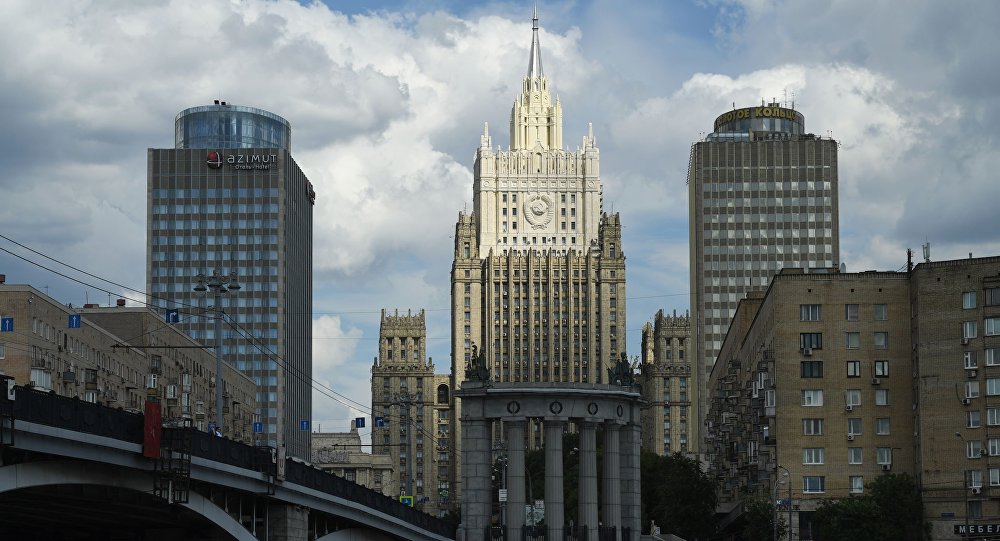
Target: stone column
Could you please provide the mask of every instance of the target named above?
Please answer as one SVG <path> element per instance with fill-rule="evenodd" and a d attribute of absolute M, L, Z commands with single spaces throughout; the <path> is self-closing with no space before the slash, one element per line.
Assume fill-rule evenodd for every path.
<path fill-rule="evenodd" d="M 623 541 L 638 541 L 641 527 L 641 500 L 640 447 L 641 439 L 640 426 L 634 422 L 626 425 L 621 431 L 621 456 L 622 494 L 622 526 L 630 529 L 630 535 L 627 539 L 623 537 Z"/>
<path fill-rule="evenodd" d="M 562 440 L 564 421 L 545 418 L 544 422 L 545 476 L 545 521 L 547 525 L 548 539 L 558 540 L 563 538 L 564 518 L 563 457 L 563 444 Z"/>
<path fill-rule="evenodd" d="M 620 456 L 620 425 L 613 423 L 605 423 L 605 439 L 603 469 L 603 486 L 602 519 L 604 527 L 613 526 L 620 532 L 621 524 L 621 499 Z M 620 539 L 620 533 L 616 533 L 616 540 Z"/>
<path fill-rule="evenodd" d="M 582 422 L 578 424 L 580 429 L 579 442 L 580 448 L 578 503 L 578 515 L 579 525 L 587 528 L 586 539 L 598 539 L 597 529 L 599 521 L 597 479 L 596 442 L 596 425 L 592 422 Z"/>
<path fill-rule="evenodd" d="M 491 445 L 490 422 L 485 419 L 462 419 L 462 441 L 464 462 L 462 471 L 463 491 L 461 500 L 462 520 L 461 530 L 465 532 L 465 539 L 472 540 L 484 538 L 490 524 L 491 498 Z"/>
<path fill-rule="evenodd" d="M 526 420 L 522 418 L 516 419 L 505 419 L 503 423 L 506 431 L 506 443 L 508 451 L 507 478 L 508 500 L 506 504 L 506 522 L 507 530 L 506 539 L 510 541 L 520 540 L 522 527 L 525 523 L 525 502 L 526 498 L 525 473 L 525 440 Z"/>
<path fill-rule="evenodd" d="M 290 541 L 306 539 L 308 531 L 308 519 L 309 513 L 308 509 L 296 505 L 276 503 L 268 506 L 268 538 L 277 541 Z"/>

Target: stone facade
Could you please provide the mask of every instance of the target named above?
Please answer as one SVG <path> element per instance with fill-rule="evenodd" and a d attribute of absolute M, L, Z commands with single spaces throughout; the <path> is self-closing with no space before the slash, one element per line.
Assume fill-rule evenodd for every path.
<path fill-rule="evenodd" d="M 372 431 L 373 454 L 388 456 L 393 468 L 391 478 L 383 482 L 392 495 L 405 495 L 409 486 L 416 507 L 432 515 L 441 515 L 449 508 L 450 442 L 446 428 L 450 422 L 450 400 L 447 376 L 435 376 L 433 360 L 426 356 L 426 324 L 424 312 L 387 315 L 384 309 L 381 315 L 379 349 L 372 368 L 372 398 L 374 417 Z"/>
<path fill-rule="evenodd" d="M 395 496 L 396 482 L 393 477 L 394 466 L 389 454 L 364 453 L 360 435 L 354 421 L 351 421 L 350 431 L 341 433 L 321 432 L 313 432 L 312 437 L 313 446 L 312 453 L 312 462 L 314 466 L 381 493 L 387 496 Z"/>
<path fill-rule="evenodd" d="M 677 452 L 694 454 L 698 448 L 698 442 L 692 437 L 695 432 L 693 425 L 699 421 L 692 414 L 692 403 L 697 397 L 697 392 L 692 383 L 693 354 L 691 356 L 692 334 L 689 314 L 679 315 L 675 312 L 671 315 L 665 315 L 661 309 L 655 316 L 653 322 L 644 324 L 642 334 L 642 358 L 641 369 L 642 393 L 645 406 L 642 412 L 642 447 L 661 455 Z"/>
<path fill-rule="evenodd" d="M 475 345 L 485 353 L 486 367 L 497 382 L 573 382 L 602 383 L 607 363 L 614 363 L 625 349 L 625 259 L 621 244 L 621 225 L 618 214 L 602 214 L 602 189 L 596 140 L 591 129 L 575 152 L 562 148 L 562 108 L 551 96 L 551 84 L 542 71 L 537 21 L 534 27 L 530 67 L 511 112 L 511 147 L 507 150 L 494 149 L 488 129 L 484 131 L 474 162 L 473 213 L 460 213 L 456 227 L 454 261 L 452 271 L 452 390 L 461 385 Z M 460 403 L 454 402 L 452 492 L 459 497 L 461 473 Z M 544 433 L 530 429 L 532 447 L 540 446 Z"/>
<path fill-rule="evenodd" d="M 215 419 L 215 354 L 171 325 L 149 309 L 120 306 L 75 308 L 63 305 L 30 286 L 0 284 L 0 305 L 3 316 L 13 318 L 14 330 L 0 334 L 0 371 L 15 378 L 17 385 L 26 384 L 83 400 L 140 412 L 147 397 L 161 401 L 164 424 L 178 424 L 188 419 L 202 431 Z M 252 425 L 256 406 L 256 387 L 251 379 L 224 363 L 226 388 L 224 418 L 225 436 L 248 443 L 253 443 Z M 79 327 L 69 328 L 70 319 L 78 316 Z"/>

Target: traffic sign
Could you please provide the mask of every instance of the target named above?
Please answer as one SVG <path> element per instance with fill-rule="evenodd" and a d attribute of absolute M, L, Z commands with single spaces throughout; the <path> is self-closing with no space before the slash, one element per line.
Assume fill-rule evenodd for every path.
<path fill-rule="evenodd" d="M 414 503 L 414 500 L 412 495 L 400 495 L 399 497 L 399 501 L 404 505 L 408 506 L 413 507 Z"/>
<path fill-rule="evenodd" d="M 355 420 L 355 424 L 356 428 L 364 428 L 365 426 L 365 417 L 357 417 Z"/>
<path fill-rule="evenodd" d="M 499 502 L 506 502 L 508 499 L 508 491 L 509 490 L 501 488 L 503 489 L 499 489 Z"/>
<path fill-rule="evenodd" d="M 261 422 L 254 422 L 253 425 L 253 433 L 263 433 L 263 423 Z"/>
<path fill-rule="evenodd" d="M 179 310 L 175 309 L 170 309 L 165 311 L 165 319 L 166 323 L 171 324 L 179 322 Z"/>
<path fill-rule="evenodd" d="M 0 332 L 14 332 L 14 317 L 4 317 L 0 319 Z"/>
<path fill-rule="evenodd" d="M 300 420 L 300 430 L 305 431 L 309 431 L 310 429 L 310 424 L 309 420 Z"/>
<path fill-rule="evenodd" d="M 68 323 L 67 325 L 69 329 L 77 329 L 81 327 L 81 316 L 77 314 L 73 314 L 68 316 Z"/>
<path fill-rule="evenodd" d="M 374 418 L 374 426 L 380 428 L 386 427 L 385 426 L 385 420 L 383 417 L 379 416 Z"/>

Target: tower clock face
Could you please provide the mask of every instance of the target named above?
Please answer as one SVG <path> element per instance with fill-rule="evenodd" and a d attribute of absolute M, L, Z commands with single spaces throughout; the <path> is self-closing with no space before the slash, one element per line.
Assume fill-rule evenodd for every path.
<path fill-rule="evenodd" d="M 533 194 L 526 198 L 524 205 L 524 216 L 533 229 L 541 229 L 547 226 L 551 221 L 553 217 L 554 211 L 551 198 L 547 195 L 543 194 Z"/>

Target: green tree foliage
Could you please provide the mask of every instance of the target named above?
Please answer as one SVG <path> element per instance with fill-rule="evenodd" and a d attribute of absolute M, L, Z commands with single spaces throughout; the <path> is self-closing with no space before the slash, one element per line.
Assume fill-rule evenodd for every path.
<path fill-rule="evenodd" d="M 859 539 L 874 541 L 918 540 L 930 538 L 930 525 L 924 521 L 923 507 L 918 486 L 913 478 L 906 474 L 890 474 L 881 476 L 866 486 L 867 492 L 864 496 L 852 496 L 845 499 L 824 501 L 818 508 L 813 519 L 819 537 L 825 541 L 843 541 Z"/>
<path fill-rule="evenodd" d="M 662 456 L 643 450 L 641 456 L 641 485 L 642 523 L 647 524 L 652 520 L 666 533 L 670 533 L 689 540 L 708 539 L 716 530 L 715 510 L 717 502 L 716 485 L 701 469 L 698 461 L 677 453 L 667 456 Z"/>
<path fill-rule="evenodd" d="M 773 539 L 775 532 L 775 506 L 773 501 L 766 497 L 751 497 L 744 500 L 744 514 L 746 525 L 743 532 L 744 538 L 750 541 L 763 541 Z M 787 527 L 784 515 L 779 513 L 777 517 L 777 527 L 776 531 L 779 539 L 785 536 Z"/>

